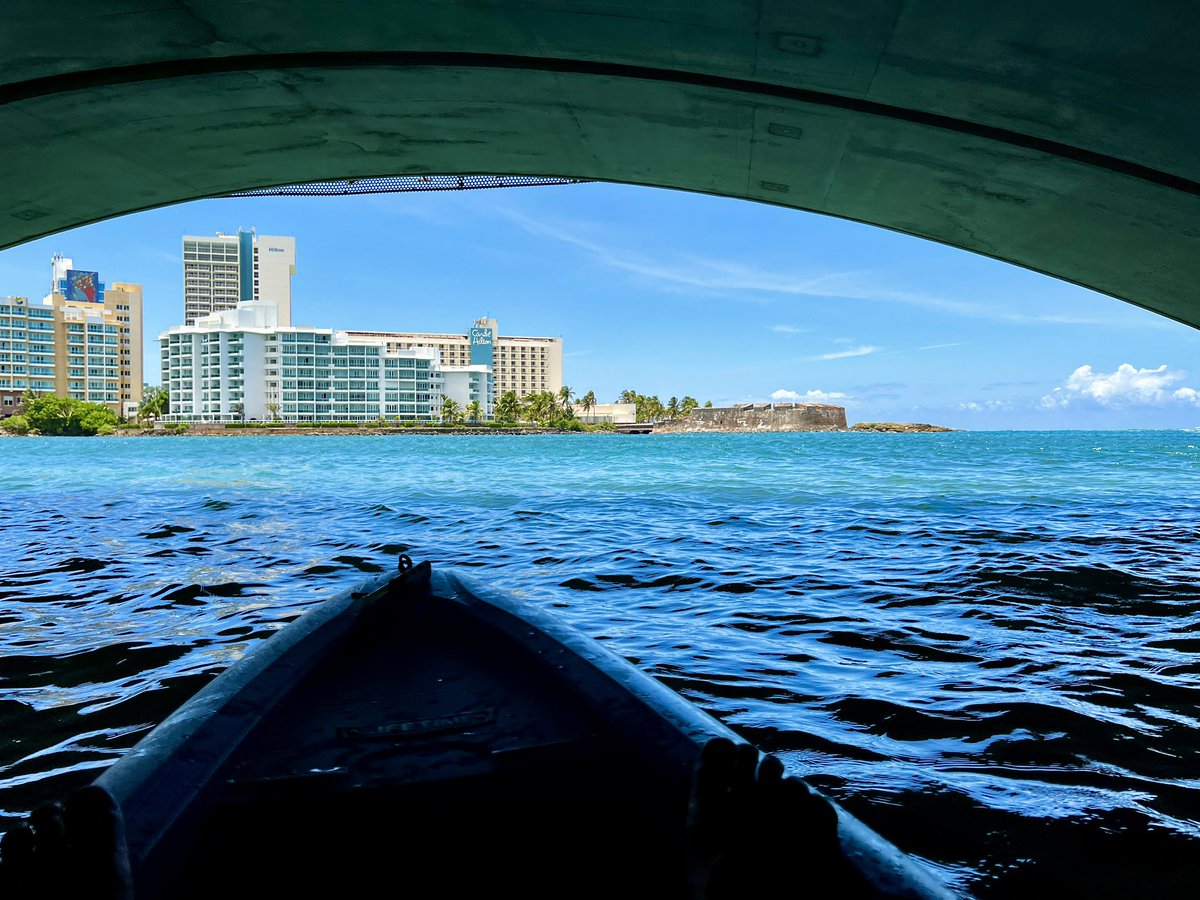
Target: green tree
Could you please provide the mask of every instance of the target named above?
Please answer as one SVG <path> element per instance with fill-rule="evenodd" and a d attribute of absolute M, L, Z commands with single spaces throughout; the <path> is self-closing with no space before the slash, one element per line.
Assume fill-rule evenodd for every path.
<path fill-rule="evenodd" d="M 594 391 L 589 390 L 583 397 L 580 402 L 580 404 L 583 409 L 585 416 L 590 416 L 596 405 L 596 396 Z"/>
<path fill-rule="evenodd" d="M 475 400 L 467 405 L 466 410 L 467 419 L 474 424 L 480 421 L 482 414 L 482 407 L 479 401 Z"/>
<path fill-rule="evenodd" d="M 239 421 L 244 421 L 245 416 L 244 411 L 244 404 L 240 402 L 234 402 L 230 404 L 230 411 L 232 415 L 236 416 Z"/>
<path fill-rule="evenodd" d="M 686 416 L 699 405 L 695 398 L 686 395 L 681 402 L 680 407 L 680 411 L 681 415 Z"/>
<path fill-rule="evenodd" d="M 72 436 L 114 433 L 119 420 L 115 412 L 103 404 L 87 403 L 70 398 L 44 394 L 28 403 L 24 416 L 29 428 L 42 435 L 55 436 L 63 435 Z"/>
<path fill-rule="evenodd" d="M 272 418 L 272 421 L 278 421 L 279 419 L 280 404 L 277 402 L 270 402 L 265 405 Z"/>
<path fill-rule="evenodd" d="M 680 406 L 678 398 L 674 396 L 670 397 L 665 410 L 666 415 L 669 420 L 673 420 L 679 417 L 680 413 Z"/>
<path fill-rule="evenodd" d="M 31 389 L 26 389 L 23 393 L 19 402 L 14 410 L 14 414 L 24 414 L 33 402 L 37 399 L 39 395 Z"/>
<path fill-rule="evenodd" d="M 571 402 L 574 396 L 574 391 L 568 386 L 565 385 L 559 389 L 557 396 L 557 403 L 564 418 L 573 418 L 573 410 Z"/>
<path fill-rule="evenodd" d="M 623 390 L 617 401 L 619 403 L 636 403 L 639 396 L 635 390 Z"/>
<path fill-rule="evenodd" d="M 495 406 L 495 417 L 497 421 L 507 424 L 513 424 L 519 421 L 521 417 L 521 403 L 515 391 L 510 390 L 503 393 Z"/>
<path fill-rule="evenodd" d="M 461 414 L 461 407 L 451 396 L 444 396 L 441 411 L 441 420 L 444 425 L 454 425 L 459 421 Z"/>
<path fill-rule="evenodd" d="M 662 403 L 656 395 L 649 397 L 638 394 L 635 403 L 637 422 L 652 422 L 657 421 L 665 417 L 666 410 Z"/>
<path fill-rule="evenodd" d="M 146 385 L 143 389 L 143 396 L 138 408 L 138 419 L 150 421 L 155 420 L 167 412 L 169 407 L 169 394 L 165 388 Z"/>
<path fill-rule="evenodd" d="M 553 392 L 544 391 L 532 394 L 527 398 L 526 409 L 526 414 L 531 421 L 541 424 L 547 424 L 556 417 L 558 410 L 557 398 Z"/>
<path fill-rule="evenodd" d="M 706 401 L 704 405 L 704 408 L 713 408 L 713 404 L 711 400 L 710 401 Z"/>
<path fill-rule="evenodd" d="M 28 434 L 30 427 L 25 416 L 21 414 L 14 414 L 0 421 L 0 428 L 13 434 L 22 435 Z"/>
<path fill-rule="evenodd" d="M 72 434 L 72 424 L 73 416 L 77 421 L 79 401 L 68 398 L 49 395 L 38 397 L 30 401 L 27 395 L 21 399 L 25 409 L 26 418 L 31 429 L 43 435 L 61 435 Z"/>

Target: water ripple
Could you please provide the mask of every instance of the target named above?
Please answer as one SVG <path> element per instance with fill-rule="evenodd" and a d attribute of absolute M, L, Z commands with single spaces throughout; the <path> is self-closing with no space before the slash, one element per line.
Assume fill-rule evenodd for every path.
<path fill-rule="evenodd" d="M 981 896 L 1191 896 L 1200 877 L 1200 590 L 1196 562 L 1200 542 L 1200 450 L 1182 433 L 493 437 L 477 441 L 415 436 L 377 442 L 354 437 L 257 437 L 160 441 L 10 440 L 0 478 L 6 556 L 0 564 L 0 822 L 91 778 L 209 679 L 310 606 L 369 574 L 392 568 L 401 552 L 462 568 L 557 612 L 814 780 L 869 823 Z M 79 466 L 84 454 L 104 456 L 104 468 Z"/>

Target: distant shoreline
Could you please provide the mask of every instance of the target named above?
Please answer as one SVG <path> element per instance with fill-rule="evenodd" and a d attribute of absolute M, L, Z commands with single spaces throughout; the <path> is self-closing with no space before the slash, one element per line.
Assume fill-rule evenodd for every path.
<path fill-rule="evenodd" d="M 500 435 L 511 436 L 542 435 L 620 435 L 618 431 L 587 431 L 531 426 L 491 427 L 376 427 L 365 426 L 357 428 L 308 428 L 282 427 L 260 428 L 226 428 L 209 427 L 181 429 L 120 429 L 113 435 L 75 435 L 71 437 L 145 438 L 192 437 L 308 436 L 379 436 L 383 435 L 472 436 Z M 951 433 L 959 430 L 944 427 L 903 423 L 864 423 L 844 429 L 791 429 L 771 430 L 757 429 L 680 432 L 660 432 L 664 435 L 765 434 L 850 434 L 883 433 L 902 434 Z M 0 438 L 47 437 L 39 434 L 19 435 L 0 431 Z M 639 432 L 631 432 L 628 436 L 640 436 Z"/>
<path fill-rule="evenodd" d="M 440 427 L 436 426 L 416 427 L 379 427 L 363 426 L 356 428 L 283 427 L 257 428 L 190 428 L 182 431 L 149 429 L 118 431 L 114 437 L 211 436 L 292 435 L 388 435 L 409 434 L 432 435 L 527 435 L 564 434 L 620 434 L 616 431 L 578 431 L 567 429 L 531 426 L 491 427 Z M 918 423 L 861 423 L 845 429 L 782 429 L 775 431 L 760 429 L 682 432 L 665 431 L 661 434 L 764 434 L 805 433 L 881 433 L 904 434 L 927 433 L 949 433 L 957 429 Z M 635 431 L 628 436 L 638 436 Z"/>

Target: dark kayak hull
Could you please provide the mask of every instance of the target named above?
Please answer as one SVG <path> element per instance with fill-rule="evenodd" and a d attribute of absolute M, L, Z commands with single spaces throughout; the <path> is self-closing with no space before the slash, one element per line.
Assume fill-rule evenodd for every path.
<path fill-rule="evenodd" d="M 713 737 L 738 738 L 728 729 L 594 641 L 513 597 L 422 566 L 401 574 L 375 579 L 308 612 L 240 660 L 164 722 L 99 779 L 123 810 L 139 900 L 187 896 L 368 896 L 384 892 L 414 896 L 473 896 L 505 890 L 527 897 L 684 897 L 685 821 L 691 775 L 702 747 Z M 844 895 L 952 896 L 921 866 L 839 809 L 840 858 L 820 872 L 796 877 L 840 880 Z"/>

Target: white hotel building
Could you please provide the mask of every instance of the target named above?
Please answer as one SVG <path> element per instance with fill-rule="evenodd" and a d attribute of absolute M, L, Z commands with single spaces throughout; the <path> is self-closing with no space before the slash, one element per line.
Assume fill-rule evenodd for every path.
<path fill-rule="evenodd" d="M 463 408 L 478 401 L 484 420 L 492 418 L 493 382 L 490 366 L 442 366 L 438 351 L 432 348 L 390 349 L 386 341 L 365 339 L 332 329 L 279 325 L 278 307 L 270 301 L 239 302 L 234 308 L 198 318 L 193 325 L 174 326 L 160 336 L 163 385 L 168 389 L 170 414 L 163 419 L 172 422 L 290 421 L 294 422 L 403 420 L 427 421 L 440 419 L 444 396 L 450 396 Z"/>

